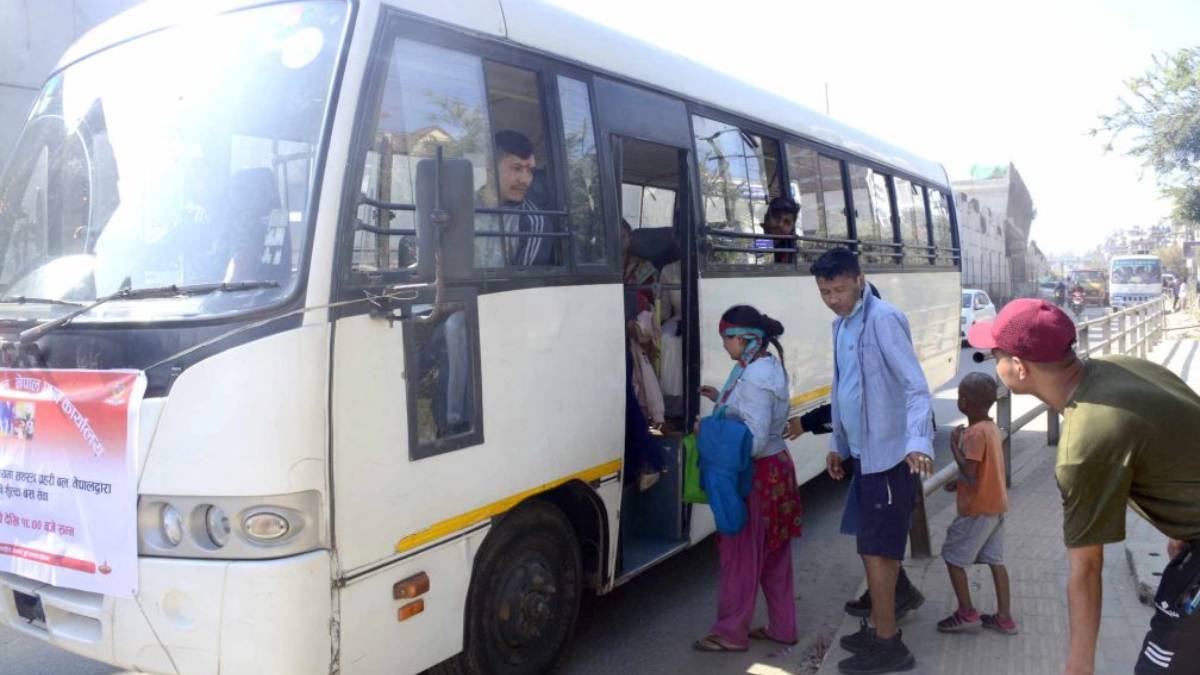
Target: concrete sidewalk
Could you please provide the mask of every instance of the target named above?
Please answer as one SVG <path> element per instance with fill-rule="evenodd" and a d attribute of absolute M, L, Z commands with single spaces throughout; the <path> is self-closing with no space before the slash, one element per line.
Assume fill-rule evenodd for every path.
<path fill-rule="evenodd" d="M 1046 445 L 1044 415 L 1013 436 L 1013 484 L 1009 492 L 1009 511 L 1006 521 L 1005 556 L 1011 582 L 1012 612 L 1020 631 L 1012 637 L 985 630 L 962 634 L 938 634 L 935 623 L 949 616 L 958 606 L 942 559 L 905 560 L 907 573 L 926 596 L 927 602 L 900 623 L 904 640 L 918 661 L 913 673 L 924 675 L 998 674 L 1059 675 L 1064 665 L 1069 632 L 1066 590 L 1069 570 L 1062 534 L 1061 498 L 1054 477 L 1055 448 Z M 1106 546 L 1103 579 L 1103 602 L 1096 675 L 1130 674 L 1154 610 L 1139 600 L 1139 581 L 1143 596 L 1154 591 L 1158 574 L 1166 563 L 1165 538 L 1130 510 L 1127 515 L 1127 542 Z M 1189 335 L 1161 343 L 1148 357 L 1178 372 L 1194 389 L 1200 387 L 1200 360 L 1192 361 L 1200 349 L 1200 343 Z M 928 502 L 933 550 L 936 556 L 957 510 L 953 500 L 935 494 Z M 981 613 L 996 611 L 993 582 L 986 566 L 977 566 L 968 572 L 973 603 Z M 839 637 L 858 631 L 859 619 L 846 616 L 838 630 L 818 674 L 837 674 L 837 663 L 850 655 L 838 646 Z"/>

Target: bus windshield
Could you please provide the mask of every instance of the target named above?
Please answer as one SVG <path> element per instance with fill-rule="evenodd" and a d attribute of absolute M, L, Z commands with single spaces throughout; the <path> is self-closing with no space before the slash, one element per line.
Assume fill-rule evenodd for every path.
<path fill-rule="evenodd" d="M 1148 284 L 1157 285 L 1161 284 L 1161 264 L 1160 259 L 1140 258 L 1138 259 L 1114 259 L 1111 264 L 1112 276 L 1112 284 Z"/>
<path fill-rule="evenodd" d="M 181 26 L 155 32 L 96 53 L 66 67 L 45 83 L 0 183 L 0 319 L 43 320 L 64 314 L 76 305 L 126 289 L 219 283 L 240 284 L 247 291 L 110 302 L 81 317 L 79 321 L 159 320 L 228 314 L 279 302 L 294 292 L 303 261 L 317 148 L 346 17 L 344 2 L 316 0 L 273 5 L 201 18 Z"/>

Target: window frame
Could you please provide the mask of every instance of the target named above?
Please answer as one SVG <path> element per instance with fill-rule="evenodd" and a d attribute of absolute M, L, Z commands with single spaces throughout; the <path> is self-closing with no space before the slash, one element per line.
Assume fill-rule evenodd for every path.
<path fill-rule="evenodd" d="M 578 275 L 606 276 L 619 271 L 620 264 L 617 246 L 617 234 L 610 226 L 610 207 L 605 193 L 610 187 L 604 171 L 605 162 L 611 160 L 604 145 L 598 122 L 599 114 L 595 92 L 593 72 L 549 59 L 550 67 L 545 71 L 547 79 L 553 79 L 554 98 L 551 115 L 555 126 L 552 134 L 559 145 L 560 162 L 563 169 L 559 174 L 565 210 L 570 214 L 569 189 L 567 178 L 567 157 L 561 92 L 558 86 L 560 78 L 572 79 L 585 85 L 588 97 L 588 107 L 591 120 L 597 164 L 597 175 L 600 191 L 597 213 L 600 225 L 604 233 L 604 260 L 600 262 L 580 262 L 576 254 L 575 236 L 569 238 L 568 254 L 572 271 Z M 569 215 L 563 217 L 565 223 Z"/>
<path fill-rule="evenodd" d="M 418 374 L 419 352 L 416 342 L 416 328 L 410 321 L 401 322 L 403 353 L 409 371 L 404 382 L 406 404 L 408 459 L 412 462 L 483 444 L 485 440 L 482 382 L 482 368 L 477 291 L 469 287 L 445 288 L 444 301 L 450 305 L 462 305 L 467 319 L 466 328 L 470 353 L 470 379 L 472 386 L 472 428 L 470 432 L 422 443 L 418 426 L 418 412 L 417 408 L 419 380 Z M 432 291 L 427 290 L 414 299 L 400 302 L 397 306 L 402 307 L 405 313 L 410 313 L 414 306 L 430 306 L 434 301 Z"/>
<path fill-rule="evenodd" d="M 924 190 L 925 208 L 930 246 L 938 250 L 929 250 L 930 258 L 936 258 L 944 250 L 950 254 L 945 257 L 954 261 L 952 265 L 942 264 L 935 262 L 929 266 L 892 264 L 887 265 L 863 264 L 863 270 L 893 273 L 909 271 L 930 271 L 931 267 L 937 269 L 961 266 L 957 225 L 951 186 L 941 187 L 925 179 L 887 165 L 861 155 L 857 155 L 814 139 L 790 133 L 780 134 L 781 143 L 806 147 L 827 158 L 839 162 L 842 170 L 842 183 L 846 213 L 848 236 L 846 240 L 834 238 L 816 238 L 817 242 L 845 246 L 861 254 L 858 235 L 858 209 L 853 200 L 853 192 L 849 180 L 849 163 L 853 162 L 889 177 L 889 185 L 892 177 L 902 178 Z M 931 207 L 929 195 L 930 190 L 945 195 L 952 247 L 944 249 L 936 244 L 934 238 Z M 785 176 L 790 181 L 790 167 L 784 166 Z M 808 275 L 807 266 L 802 269 L 802 274 Z M 893 242 L 897 226 L 893 225 Z"/>
<path fill-rule="evenodd" d="M 896 172 L 890 168 L 854 155 L 851 155 L 842 160 L 844 187 L 849 214 L 853 216 L 855 248 L 851 249 L 856 251 L 862 262 L 862 269 L 866 271 L 897 271 L 906 269 L 899 261 L 903 260 L 904 244 L 897 241 L 897 208 L 892 177 Z M 871 179 L 872 175 L 883 177 L 884 194 L 888 200 L 887 218 L 882 222 L 876 222 L 876 226 L 881 230 L 886 226 L 890 228 L 890 233 L 880 231 L 877 239 L 863 240 L 859 235 L 858 225 L 860 210 L 854 199 L 854 188 L 850 178 L 852 164 L 869 171 L 865 187 L 869 197 L 875 190 L 875 184 Z M 870 254 L 888 262 L 863 261 L 864 246 L 870 249 Z M 870 217 L 875 220 L 875 209 L 873 204 L 867 203 L 866 208 L 871 210 Z"/>
<path fill-rule="evenodd" d="M 889 179 L 893 198 L 894 229 L 897 243 L 902 244 L 900 265 L 906 268 L 918 267 L 923 269 L 934 263 L 932 256 L 936 248 L 932 240 L 931 217 L 926 185 L 913 181 L 905 176 L 893 174 Z M 923 245 L 911 244 L 905 241 L 905 225 L 899 201 L 900 191 L 897 180 L 903 181 L 916 190 L 912 204 L 922 208 L 924 223 L 916 223 L 924 234 Z M 917 249 L 915 253 L 909 254 L 910 248 Z"/>
<path fill-rule="evenodd" d="M 924 184 L 925 193 L 926 210 L 929 232 L 931 268 L 940 269 L 945 269 L 949 268 L 961 270 L 963 263 L 956 203 L 953 190 L 944 190 L 936 186 Z M 939 245 L 932 210 L 932 192 L 940 193 L 944 199 L 946 220 L 949 232 L 950 248 L 945 248 Z"/>
<path fill-rule="evenodd" d="M 595 282 L 618 274 L 616 234 L 610 226 L 607 201 L 603 196 L 609 187 L 602 167 L 609 158 L 599 136 L 598 115 L 593 71 L 492 40 L 469 35 L 417 19 L 393 8 L 384 8 L 373 38 L 356 111 L 343 184 L 343 200 L 338 216 L 338 234 L 335 245 L 333 281 L 342 298 L 353 297 L 363 289 L 376 288 L 398 283 L 429 282 L 433 279 L 415 269 L 391 269 L 370 273 L 353 271 L 353 241 L 357 232 L 357 214 L 366 154 L 373 142 L 382 108 L 384 92 L 395 41 L 404 39 L 459 52 L 481 60 L 530 71 L 537 76 L 552 174 L 552 189 L 558 203 L 546 209 L 570 214 L 566 172 L 567 164 L 558 77 L 565 76 L 586 84 L 593 126 L 602 197 L 595 213 L 604 230 L 605 260 L 601 263 L 582 263 L 578 260 L 574 236 L 565 237 L 565 262 L 559 266 L 475 268 L 469 282 L 483 291 Z M 562 223 L 562 231 L 570 234 L 569 215 L 553 216 Z M 489 127 L 493 113 L 489 104 L 487 111 Z M 486 69 L 483 74 L 486 93 Z"/>
<path fill-rule="evenodd" d="M 609 168 L 613 152 L 603 136 L 595 87 L 595 77 L 614 77 L 616 82 L 631 83 L 627 78 L 483 36 L 470 35 L 385 7 L 376 29 L 356 113 L 334 259 L 333 283 L 345 298 L 367 288 L 423 279 L 410 270 L 390 270 L 357 280 L 350 270 L 351 247 L 343 240 L 352 239 L 363 166 L 355 160 L 359 150 L 371 144 L 365 129 L 378 113 L 389 58 L 378 58 L 388 40 L 405 38 L 469 54 L 478 58 L 532 71 L 539 77 L 548 142 L 555 167 L 554 187 L 563 211 L 570 211 L 558 76 L 586 83 L 596 140 L 602 198 L 597 210 L 606 239 L 604 263 L 579 263 L 573 237 L 568 237 L 567 260 L 560 267 L 477 269 L 470 281 L 483 292 L 582 283 L 604 283 L 619 276 L 618 239 L 615 193 L 622 188 L 614 184 Z M 798 245 L 792 264 L 734 265 L 708 263 L 699 178 L 692 119 L 696 115 L 727 123 L 778 144 L 780 192 L 787 196 L 791 178 L 786 145 L 802 145 L 840 164 L 846 218 L 847 240 L 824 239 L 825 243 L 846 246 L 858 253 L 857 210 L 849 181 L 848 162 L 854 162 L 890 177 L 899 176 L 924 188 L 932 265 L 863 265 L 866 271 L 902 272 L 962 267 L 953 188 L 933 184 L 929 180 L 813 138 L 770 126 L 664 89 L 652 89 L 681 101 L 686 108 L 690 138 L 690 181 L 694 186 L 691 204 L 694 235 L 699 254 L 699 276 L 718 277 L 809 275 L 808 266 Z M 945 195 L 952 247 L 946 249 L 935 244 L 929 190 Z M 557 216 L 568 227 L 566 216 Z M 897 228 L 893 221 L 893 242 Z"/>
<path fill-rule="evenodd" d="M 788 196 L 789 172 L 785 141 L 786 135 L 771 127 L 728 113 L 723 110 L 684 99 L 687 108 L 690 142 L 689 148 L 691 181 L 694 186 L 692 198 L 693 219 L 698 250 L 699 276 L 714 278 L 757 276 L 765 277 L 782 276 L 795 276 L 801 274 L 798 262 L 802 251 L 797 247 L 791 263 L 773 263 L 757 265 L 718 263 L 709 260 L 710 247 L 708 226 L 704 214 L 704 197 L 700 179 L 699 152 L 696 148 L 694 118 L 698 116 L 709 120 L 734 126 L 744 132 L 758 136 L 765 142 L 774 142 L 778 150 L 778 172 L 780 195 Z M 774 254 L 771 250 L 763 249 L 763 254 Z"/>
<path fill-rule="evenodd" d="M 778 142 L 781 154 L 781 188 L 786 195 L 791 178 L 786 145 L 803 146 L 828 159 L 839 162 L 848 238 L 807 238 L 818 243 L 850 248 L 861 256 L 861 242 L 858 237 L 858 207 L 855 203 L 849 177 L 849 163 L 854 163 L 886 176 L 890 191 L 895 176 L 923 189 L 931 264 L 863 264 L 864 271 L 893 273 L 933 271 L 952 268 L 962 269 L 953 197 L 950 186 L 940 187 L 923 178 L 811 138 L 775 129 L 714 107 L 686 100 L 690 127 L 694 115 L 737 126 L 741 129 Z M 795 257 L 795 272 L 786 264 L 760 265 L 711 264 L 703 247 L 708 238 L 704 226 L 702 196 L 697 188 L 693 200 L 693 209 L 697 230 L 696 236 L 700 251 L 699 258 L 701 276 L 713 278 L 756 276 L 809 276 L 809 263 L 803 260 L 804 249 L 799 249 Z M 935 244 L 929 191 L 941 192 L 945 197 L 952 247 L 946 249 Z M 892 237 L 891 242 L 904 246 L 903 242 L 896 241 L 898 231 L 895 200 L 893 192 L 890 197 Z M 695 134 L 692 128 L 692 182 L 699 186 L 699 169 L 694 142 Z M 949 259 L 951 264 L 936 262 Z M 901 254 L 904 248 L 895 248 Z"/>

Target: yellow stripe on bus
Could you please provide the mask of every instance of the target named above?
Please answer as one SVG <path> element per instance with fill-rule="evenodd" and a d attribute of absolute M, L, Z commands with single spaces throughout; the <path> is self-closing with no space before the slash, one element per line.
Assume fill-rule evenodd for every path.
<path fill-rule="evenodd" d="M 569 481 L 578 479 L 584 482 L 589 482 L 619 471 L 622 464 L 621 459 L 612 461 L 556 480 L 514 495 L 455 517 L 439 522 L 428 528 L 400 539 L 395 546 L 396 552 L 405 552 L 472 526 L 499 514 L 509 510 L 525 499 L 559 486 Z M 827 396 L 831 393 L 831 386 L 827 385 L 792 397 L 790 403 L 792 407 L 798 407 Z"/>
<path fill-rule="evenodd" d="M 619 471 L 622 465 L 622 460 L 613 461 L 570 475 L 525 491 L 435 524 L 429 528 L 400 539 L 395 546 L 395 552 L 401 553 L 418 547 L 469 527 L 509 510 L 527 498 L 552 489 L 572 480 L 579 480 L 586 482 L 597 480 Z"/>
<path fill-rule="evenodd" d="M 790 399 L 790 403 L 792 407 L 798 407 L 826 396 L 831 393 L 831 386 L 827 385 L 795 396 Z"/>

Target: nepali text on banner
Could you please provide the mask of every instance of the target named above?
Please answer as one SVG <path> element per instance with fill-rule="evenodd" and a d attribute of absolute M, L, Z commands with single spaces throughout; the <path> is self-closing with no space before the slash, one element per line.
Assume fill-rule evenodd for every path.
<path fill-rule="evenodd" d="M 137 371 L 42 370 L 0 369 L 0 570 L 57 586 L 129 598 L 137 593 L 136 451 L 139 407 L 145 390 L 145 377 Z"/>

